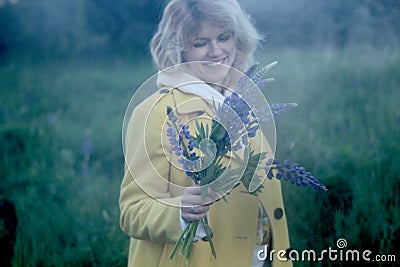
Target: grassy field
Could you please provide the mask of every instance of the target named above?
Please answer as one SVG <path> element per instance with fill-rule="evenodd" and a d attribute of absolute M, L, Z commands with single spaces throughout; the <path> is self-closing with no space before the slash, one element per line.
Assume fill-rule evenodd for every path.
<path fill-rule="evenodd" d="M 119 229 L 118 193 L 123 171 L 123 159 L 121 143 L 121 128 L 125 109 L 134 90 L 155 71 L 150 64 L 129 59 L 124 61 L 59 60 L 53 59 L 42 60 L 11 58 L 0 63 L 0 198 L 7 198 L 15 204 L 19 221 L 14 266 L 125 266 L 127 261 L 128 239 Z M 400 230 L 400 143 L 400 51 L 396 49 L 375 49 L 358 47 L 341 50 L 324 49 L 318 50 L 298 50 L 294 49 L 270 51 L 257 57 L 262 64 L 278 59 L 279 63 L 270 73 L 277 80 L 264 88 L 269 102 L 296 102 L 300 105 L 294 110 L 279 117 L 277 121 L 277 154 L 279 158 L 288 158 L 309 168 L 330 190 L 326 193 L 283 185 L 292 246 L 295 250 L 310 249 L 320 251 L 329 247 L 336 248 L 336 239 L 343 238 L 348 241 L 347 249 L 370 250 L 376 254 L 398 254 Z M 354 262 L 325 261 L 321 262 L 299 262 L 294 266 L 351 266 Z M 383 266 L 394 264 L 386 262 Z"/>

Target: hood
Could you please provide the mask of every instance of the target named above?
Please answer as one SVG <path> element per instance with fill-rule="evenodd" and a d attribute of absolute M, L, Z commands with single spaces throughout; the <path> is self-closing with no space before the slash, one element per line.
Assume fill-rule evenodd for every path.
<path fill-rule="evenodd" d="M 157 78 L 157 86 L 160 88 L 176 88 L 184 93 L 196 95 L 202 98 L 207 99 L 213 99 L 218 101 L 223 102 L 225 97 L 219 92 L 215 89 L 203 81 L 185 72 L 178 68 L 179 69 L 167 70 L 159 71 Z"/>

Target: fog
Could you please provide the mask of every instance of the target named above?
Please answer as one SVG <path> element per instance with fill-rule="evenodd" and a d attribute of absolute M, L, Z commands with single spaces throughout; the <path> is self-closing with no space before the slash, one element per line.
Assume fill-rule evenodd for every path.
<path fill-rule="evenodd" d="M 161 11 L 167 0 L 0 0 L 0 209 L 2 198 L 15 206 L 18 224 L 9 230 L 0 215 L 0 246 L 7 238 L 8 252 L 1 247 L 0 266 L 127 266 L 129 237 L 120 231 L 118 200 L 124 169 L 124 160 L 121 143 L 121 131 L 125 110 L 134 91 L 156 71 L 149 52 L 148 43 L 157 26 Z M 400 185 L 399 176 L 400 154 L 400 108 L 400 0 L 241 0 L 264 39 L 255 59 L 263 64 L 276 60 L 280 63 L 266 74 L 276 80 L 262 88 L 269 102 L 297 102 L 298 108 L 277 117 L 277 158 L 298 162 L 329 188 L 328 192 L 321 193 L 282 184 L 292 249 L 323 251 L 336 246 L 339 237 L 349 241 L 349 249 L 369 250 L 375 254 L 392 255 L 400 246 Z M 354 266 L 354 262 L 335 262 L 325 259 L 321 264 L 304 262 L 298 266 Z M 395 266 L 394 262 L 385 262 L 384 266 Z"/>
<path fill-rule="evenodd" d="M 253 17 L 259 28 L 265 35 L 267 40 L 272 46 L 291 45 L 297 46 L 318 45 L 341 46 L 346 45 L 363 43 L 377 45 L 393 45 L 398 44 L 400 33 L 400 1 L 392 1 L 358 0 L 349 1 L 343 0 L 332 1 L 312 0 L 294 0 L 290 1 L 268 0 L 264 1 L 250 0 L 244 2 L 248 8 L 249 12 Z"/>
<path fill-rule="evenodd" d="M 147 49 L 147 44 L 156 27 L 162 8 L 166 4 L 165 0 L 140 1 L 122 0 L 117 1 L 107 0 L 100 1 L 66 0 L 0 0 L 0 54 L 20 49 L 44 53 L 79 54 L 87 54 L 112 53 L 117 56 Z M 340 47 L 357 44 L 364 44 L 376 46 L 395 46 L 399 44 L 400 28 L 400 1 L 390 0 L 381 1 L 369 0 L 338 0 L 334 1 L 312 0 L 293 0 L 289 1 L 269 0 L 249 0 L 241 2 L 250 15 L 265 39 L 265 45 L 269 47 L 284 47 L 331 46 Z"/>

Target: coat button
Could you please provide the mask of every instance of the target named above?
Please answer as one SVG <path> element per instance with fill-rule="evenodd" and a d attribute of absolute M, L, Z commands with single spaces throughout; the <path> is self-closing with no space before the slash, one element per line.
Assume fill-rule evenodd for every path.
<path fill-rule="evenodd" d="M 281 208 L 276 208 L 274 211 L 274 217 L 279 220 L 280 219 L 283 217 L 283 209 Z"/>

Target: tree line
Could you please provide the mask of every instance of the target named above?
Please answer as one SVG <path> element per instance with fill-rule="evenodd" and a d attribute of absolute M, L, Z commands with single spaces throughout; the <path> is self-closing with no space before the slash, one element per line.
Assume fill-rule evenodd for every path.
<path fill-rule="evenodd" d="M 90 0 L 1 0 L 0 5 L 0 55 L 13 51 L 26 50 L 39 53 L 53 53 L 69 55 L 95 54 L 116 55 L 123 55 L 128 52 L 143 54 L 161 16 L 161 11 L 168 0 L 104 0 L 100 1 Z M 266 45 L 271 47 L 294 46 L 313 46 L 318 45 L 341 46 L 356 43 L 366 43 L 380 46 L 385 45 L 398 45 L 400 37 L 400 1 L 392 0 L 337 0 L 333 1 L 315 0 L 293 0 L 289 1 L 269 0 L 241 0 L 242 5 L 251 15 L 257 27 L 265 37 Z"/>

